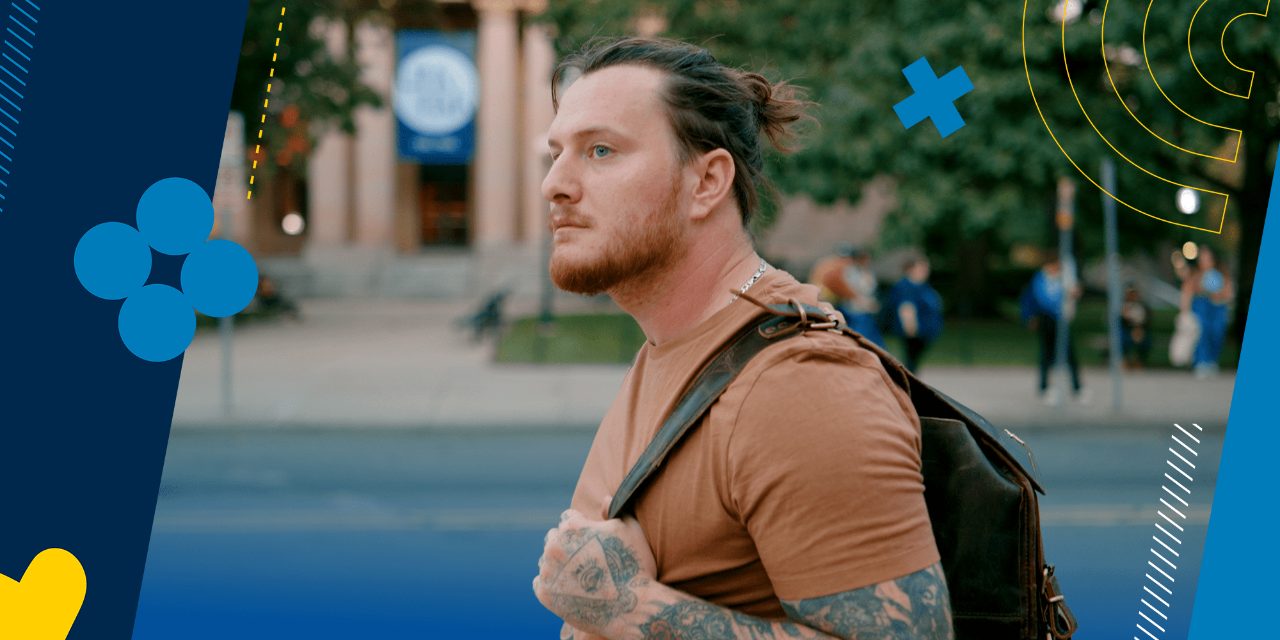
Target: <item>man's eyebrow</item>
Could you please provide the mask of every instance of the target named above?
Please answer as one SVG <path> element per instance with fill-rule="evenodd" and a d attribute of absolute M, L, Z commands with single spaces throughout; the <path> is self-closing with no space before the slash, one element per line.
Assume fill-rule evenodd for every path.
<path fill-rule="evenodd" d="M 610 135 L 618 137 L 626 137 L 626 135 L 617 129 L 601 125 L 603 126 L 594 126 L 578 130 L 569 135 L 570 138 L 582 138 L 601 134 Z M 559 148 L 562 144 L 555 138 L 549 137 L 547 143 L 550 148 Z"/>

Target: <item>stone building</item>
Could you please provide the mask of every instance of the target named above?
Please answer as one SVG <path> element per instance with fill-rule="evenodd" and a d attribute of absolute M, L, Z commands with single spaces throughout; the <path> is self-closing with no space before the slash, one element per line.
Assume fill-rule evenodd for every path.
<path fill-rule="evenodd" d="M 263 269 L 295 296 L 338 296 L 478 297 L 503 287 L 531 295 L 543 287 L 548 237 L 546 226 L 547 205 L 539 193 L 546 166 L 545 132 L 553 118 L 549 82 L 555 59 L 548 26 L 531 19 L 545 9 L 547 0 L 438 0 L 429 25 L 407 12 L 388 11 L 385 19 L 362 22 L 352 28 L 342 24 L 319 25 L 332 51 L 342 53 L 354 37 L 365 83 L 381 95 L 384 107 L 358 109 L 355 136 L 335 132 L 324 135 L 309 155 L 307 175 L 294 183 L 261 184 L 258 188 L 288 191 L 272 194 L 274 205 L 236 212 L 235 236 L 255 252 Z M 474 74 L 479 88 L 474 117 L 474 152 L 469 159 L 448 164 L 429 164 L 405 157 L 399 150 L 395 87 L 398 70 L 397 34 L 425 29 L 474 39 Z M 771 237 L 778 237 L 776 254 L 802 265 L 830 248 L 806 242 L 805 236 L 863 242 L 875 235 L 892 197 L 877 197 L 837 213 L 835 221 L 804 200 L 786 204 Z M 297 219 L 305 217 L 305 229 L 298 230 Z M 810 235 L 814 224 L 823 232 Z M 290 212 L 294 220 L 281 224 Z"/>

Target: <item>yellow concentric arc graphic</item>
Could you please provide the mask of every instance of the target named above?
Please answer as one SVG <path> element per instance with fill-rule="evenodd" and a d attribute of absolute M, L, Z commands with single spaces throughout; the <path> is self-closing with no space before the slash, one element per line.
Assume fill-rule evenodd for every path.
<path fill-rule="evenodd" d="M 1147 28 L 1151 10 L 1156 0 L 1151 0 L 1144 15 L 1141 36 L 1144 63 L 1152 80 L 1160 94 L 1164 97 L 1166 101 L 1181 113 L 1195 121 L 1214 128 L 1232 132 L 1236 134 L 1236 140 L 1235 151 L 1230 159 L 1223 158 L 1187 151 L 1194 154 L 1231 163 L 1235 163 L 1238 158 L 1239 151 L 1243 137 L 1243 131 L 1203 121 L 1186 111 L 1169 97 L 1160 84 L 1149 62 L 1146 43 Z M 1188 43 L 1191 36 L 1191 25 L 1188 25 Z"/>
<path fill-rule="evenodd" d="M 1245 13 L 1235 17 L 1225 25 L 1219 37 L 1220 48 L 1223 54 L 1223 59 L 1233 67 L 1247 74 L 1249 78 L 1245 94 L 1243 95 L 1226 90 L 1219 87 L 1202 73 L 1196 60 L 1191 45 L 1191 32 L 1201 10 L 1207 5 L 1210 0 L 1203 0 L 1192 17 L 1191 22 L 1188 28 L 1187 43 L 1188 54 L 1193 68 L 1203 81 L 1212 88 L 1226 95 L 1242 99 L 1250 99 L 1255 72 L 1236 66 L 1225 51 L 1225 36 L 1234 20 L 1246 16 L 1252 16 L 1265 17 L 1269 11 L 1269 1 L 1263 13 Z"/>
<path fill-rule="evenodd" d="M 1104 143 L 1121 159 L 1146 174 L 1169 185 L 1221 197 L 1223 206 L 1217 229 L 1177 222 L 1146 211 L 1105 188 L 1077 163 L 1066 150 L 1046 118 L 1032 81 L 1026 47 L 1027 20 L 1030 0 L 1024 0 L 1020 42 L 1028 86 L 1039 117 L 1059 150 L 1083 177 L 1105 194 L 1129 208 L 1148 217 L 1176 226 L 1219 234 L 1224 226 L 1230 195 L 1219 191 L 1188 185 L 1165 178 L 1145 168 L 1121 152 L 1099 129 L 1084 106 L 1071 75 L 1066 46 L 1066 20 L 1061 21 L 1060 44 L 1063 68 L 1072 94 L 1086 121 Z M 1121 95 L 1112 75 L 1106 51 L 1106 19 L 1111 0 L 1107 0 L 1103 8 L 1101 28 L 1101 50 L 1105 72 L 1115 95 L 1130 117 L 1151 136 L 1169 146 L 1182 152 L 1222 162 L 1233 163 L 1237 161 L 1243 135 L 1242 130 L 1206 122 L 1190 114 L 1171 99 L 1160 85 L 1150 64 L 1146 44 L 1147 23 L 1155 0 L 1148 2 L 1142 25 L 1142 43 L 1143 63 L 1158 91 L 1177 111 L 1201 124 L 1235 134 L 1235 151 L 1230 158 L 1207 154 L 1187 149 L 1169 141 L 1155 132 L 1137 117 Z M 1249 86 L 1251 90 L 1254 72 L 1241 68 L 1229 59 L 1225 51 L 1225 34 L 1235 20 L 1248 15 L 1266 17 L 1269 10 L 1269 1 L 1263 13 L 1249 12 L 1234 17 L 1224 26 L 1220 40 L 1225 60 L 1233 67 L 1249 74 Z M 1203 0 L 1192 17 L 1187 36 L 1189 56 L 1191 32 L 1199 13 L 1210 0 Z M 1206 83 L 1221 93 L 1244 100 L 1248 97 L 1226 91 L 1206 79 Z M 1204 78 L 1192 55 L 1192 65 L 1203 80 Z"/>

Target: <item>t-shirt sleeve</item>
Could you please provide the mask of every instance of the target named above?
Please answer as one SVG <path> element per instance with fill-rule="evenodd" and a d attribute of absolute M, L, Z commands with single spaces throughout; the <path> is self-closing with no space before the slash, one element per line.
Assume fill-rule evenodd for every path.
<path fill-rule="evenodd" d="M 764 352 L 743 373 L 746 384 L 721 399 L 740 402 L 726 450 L 726 479 L 730 502 L 753 540 L 778 597 L 785 600 L 807 599 L 859 588 L 912 573 L 939 561 L 923 495 L 919 423 L 904 394 L 894 388 L 875 355 L 860 349 L 822 349 L 812 336 L 792 337 L 786 346 Z"/>

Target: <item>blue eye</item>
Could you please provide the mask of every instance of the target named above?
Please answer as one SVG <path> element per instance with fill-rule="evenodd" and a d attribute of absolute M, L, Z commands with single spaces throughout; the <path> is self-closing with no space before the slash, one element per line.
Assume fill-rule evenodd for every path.
<path fill-rule="evenodd" d="M 612 152 L 608 147 L 601 145 L 594 145 L 591 150 L 591 156 L 595 158 L 600 158 L 604 157 Z"/>

